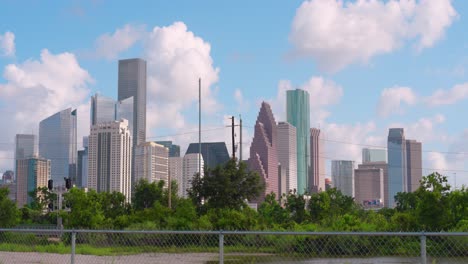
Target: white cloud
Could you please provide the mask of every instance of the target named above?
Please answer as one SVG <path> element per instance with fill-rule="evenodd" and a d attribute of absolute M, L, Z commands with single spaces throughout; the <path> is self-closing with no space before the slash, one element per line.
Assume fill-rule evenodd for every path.
<path fill-rule="evenodd" d="M 145 39 L 144 48 L 144 55 L 148 63 L 148 113 L 147 118 L 149 123 L 155 126 L 163 126 L 171 128 L 181 128 L 185 123 L 183 111 L 191 108 L 198 100 L 198 78 L 202 79 L 202 112 L 215 113 L 220 107 L 214 97 L 215 91 L 213 87 L 218 81 L 219 68 L 214 68 L 210 44 L 187 29 L 186 25 L 182 22 L 176 22 L 168 27 L 155 27 Z"/>
<path fill-rule="evenodd" d="M 315 76 L 310 78 L 307 82 L 296 88 L 299 88 L 308 91 L 310 99 L 311 123 L 313 126 L 323 124 L 330 113 L 324 109 L 331 105 L 338 103 L 343 95 L 343 91 L 342 87 L 330 80 L 328 80 L 320 76 Z M 274 100 L 270 100 L 277 120 L 285 120 L 286 102 L 286 91 L 289 90 L 295 89 L 290 80 L 280 80 L 278 84 L 278 89 L 277 96 Z"/>
<path fill-rule="evenodd" d="M 424 0 L 418 1 L 412 0 L 390 1 L 362 0 L 351 2 L 347 2 L 340 0 L 309 0 L 303 2 L 297 10 L 293 21 L 289 39 L 294 46 L 294 55 L 311 57 L 316 60 L 320 68 L 329 71 L 337 71 L 352 63 L 367 63 L 373 56 L 392 52 L 408 42 L 413 42 L 418 50 L 432 46 L 443 37 L 445 31 L 452 23 L 457 16 L 450 0 Z"/>
<path fill-rule="evenodd" d="M 394 87 L 390 88 L 387 88 L 382 91 L 377 107 L 377 111 L 380 117 L 385 117 L 391 114 L 404 114 L 403 104 L 410 105 L 414 105 L 417 101 L 417 95 L 413 92 L 411 88 L 407 87 Z"/>
<path fill-rule="evenodd" d="M 131 47 L 144 36 L 145 31 L 144 26 L 140 25 L 137 26 L 128 24 L 121 28 L 117 29 L 112 35 L 108 33 L 102 35 L 96 40 L 95 45 L 95 55 L 99 58 L 104 58 L 110 60 L 116 59 L 119 54 L 120 53 L 130 48 Z"/>
<path fill-rule="evenodd" d="M 457 103 L 457 102 L 468 98 L 468 83 L 462 83 L 464 84 L 455 85 L 452 89 L 448 90 L 442 90 L 442 89 L 435 91 L 432 95 L 427 98 L 426 97 L 426 102 L 431 106 L 447 105 Z"/>
<path fill-rule="evenodd" d="M 87 101 L 89 98 L 89 85 L 94 82 L 89 73 L 80 66 L 74 54 L 70 53 L 52 54 L 46 49 L 41 52 L 40 60 L 28 60 L 20 64 L 11 64 L 6 66 L 3 72 L 3 76 L 7 83 L 0 83 L 0 122 L 6 124 L 0 136 L 0 142 L 12 142 L 16 133 L 33 133 L 37 134 L 38 124 L 41 120 L 59 111 L 69 107 L 79 108 L 78 117 L 81 120 L 81 109 L 89 108 Z M 89 119 L 89 114 L 84 113 L 83 119 Z M 9 145 L 7 150 L 11 150 L 14 145 Z M 78 121 L 82 124 L 84 121 Z M 89 130 L 89 122 L 87 127 Z"/>
<path fill-rule="evenodd" d="M 393 123 L 388 126 L 388 128 L 395 127 L 400 127 L 404 128 L 405 134 L 406 139 L 415 139 L 424 143 L 427 143 L 431 141 L 444 141 L 446 135 L 442 132 L 438 130 L 438 126 L 442 125 L 445 121 L 445 116 L 441 114 L 437 114 L 431 117 L 423 117 L 414 122 L 407 124 L 397 123 Z"/>
<path fill-rule="evenodd" d="M 244 98 L 244 97 L 241 90 L 240 89 L 236 89 L 234 93 L 234 100 L 236 101 L 237 105 L 237 110 L 238 112 L 242 112 L 244 113 L 249 111 L 250 104 L 248 100 Z"/>
<path fill-rule="evenodd" d="M 8 31 L 4 33 L 6 34 L 1 35 L 0 33 L 0 56 L 14 56 L 15 54 L 15 44 L 14 39 L 15 41 L 15 36 L 13 32 Z"/>

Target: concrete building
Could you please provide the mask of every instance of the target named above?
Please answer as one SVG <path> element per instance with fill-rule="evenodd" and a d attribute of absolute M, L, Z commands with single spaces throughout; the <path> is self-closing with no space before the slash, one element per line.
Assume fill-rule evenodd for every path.
<path fill-rule="evenodd" d="M 406 140 L 407 166 L 407 192 L 413 192 L 418 189 L 420 185 L 420 181 L 422 178 L 422 143 L 415 140 Z"/>
<path fill-rule="evenodd" d="M 54 186 L 64 186 L 64 177 L 75 179 L 77 170 L 77 111 L 70 108 L 68 108 L 57 113 L 41 121 L 39 125 L 39 156 L 51 161 L 51 177 L 54 182 Z"/>
<path fill-rule="evenodd" d="M 135 149 L 135 179 L 137 183 L 142 179 L 146 179 L 150 183 L 154 182 L 158 182 L 162 180 L 165 182 L 165 188 L 170 184 L 168 183 L 169 177 L 169 149 L 162 145 L 151 142 L 146 142 L 138 145 Z"/>
<path fill-rule="evenodd" d="M 384 149 L 377 149 L 366 148 L 362 149 L 362 163 L 371 162 L 387 162 L 387 151 Z"/>
<path fill-rule="evenodd" d="M 298 194 L 303 194 L 305 191 L 310 189 L 308 181 L 309 179 L 310 155 L 310 100 L 308 91 L 297 89 L 295 90 L 289 90 L 285 93 L 287 98 L 286 104 L 287 122 L 296 127 L 296 141 L 297 145 L 296 149 L 297 153 L 297 188 Z"/>
<path fill-rule="evenodd" d="M 355 202 L 367 208 L 379 208 L 383 207 L 383 170 L 379 168 L 368 168 L 364 169 L 355 169 Z"/>
<path fill-rule="evenodd" d="M 176 181 L 178 186 L 178 196 L 181 197 L 184 195 L 183 182 L 183 157 L 169 157 L 169 177 L 171 181 Z"/>
<path fill-rule="evenodd" d="M 230 159 L 230 158 L 225 142 L 201 142 L 201 151 L 203 158 L 205 167 L 213 169 L 219 165 L 224 166 Z M 186 154 L 199 153 L 199 143 L 190 143 L 186 152 Z"/>
<path fill-rule="evenodd" d="M 204 165 L 204 161 L 202 156 L 201 156 L 197 153 L 192 153 L 190 154 L 186 154 L 183 159 L 183 169 L 182 192 L 182 197 L 188 197 L 187 194 L 188 196 L 187 190 L 191 188 L 192 186 L 191 182 L 194 177 L 194 175 L 198 173 L 199 171 L 199 165 L 202 169 Z M 200 176 L 203 177 L 204 175 L 203 168 L 200 172 Z"/>
<path fill-rule="evenodd" d="M 388 186 L 388 164 L 385 162 L 379 161 L 381 162 L 369 162 L 362 164 L 358 164 L 358 169 L 382 169 L 383 173 L 383 198 L 382 202 L 384 206 L 388 206 L 390 202 L 388 194 L 389 193 Z"/>
<path fill-rule="evenodd" d="M 310 128 L 310 160 L 309 181 L 308 179 L 309 188 L 308 190 L 313 193 L 319 192 L 325 190 L 325 176 L 326 172 L 325 163 L 325 151 L 323 145 L 322 138 L 323 140 L 323 134 L 320 129 L 314 128 Z"/>
<path fill-rule="evenodd" d="M 260 179 L 265 182 L 265 193 L 258 197 L 257 202 L 263 201 L 266 194 L 275 193 L 276 197 L 280 197 L 278 173 L 277 139 L 277 126 L 270 105 L 263 101 L 255 125 L 254 135 L 250 149 L 250 157 L 248 163 L 251 170 L 255 171 L 260 175 Z"/>
<path fill-rule="evenodd" d="M 169 149 L 169 157 L 180 157 L 180 146 L 178 145 L 173 144 L 173 142 L 171 141 L 155 141 L 155 143 L 162 145 Z"/>
<path fill-rule="evenodd" d="M 96 190 L 98 192 L 111 192 L 115 191 L 120 192 L 125 195 L 127 203 L 131 201 L 131 190 L 132 186 L 131 177 L 132 138 L 129 129 L 128 120 L 124 120 L 99 123 L 92 126 L 89 137 L 88 170 L 88 188 Z"/>
<path fill-rule="evenodd" d="M 18 207 L 22 207 L 32 202 L 32 198 L 27 194 L 30 192 L 40 187 L 46 187 L 51 175 L 51 161 L 43 158 L 37 157 L 31 157 L 25 159 L 17 160 L 17 173 L 16 196 L 16 202 Z"/>
<path fill-rule="evenodd" d="M 332 171 L 331 169 L 332 177 L 332 182 L 334 183 L 334 187 L 338 189 L 344 194 L 348 196 L 355 197 L 354 180 L 354 176 L 355 162 L 347 160 L 332 160 L 331 163 Z"/>
<path fill-rule="evenodd" d="M 403 128 L 390 128 L 389 130 L 387 152 L 388 150 L 388 180 L 389 200 L 388 207 L 394 207 L 395 203 L 394 196 L 399 192 L 407 192 L 407 168 L 406 164 L 407 162 L 405 137 Z"/>
<path fill-rule="evenodd" d="M 279 122 L 277 128 L 277 150 L 278 160 L 282 167 L 285 171 L 285 185 L 281 186 L 285 188 L 280 192 L 287 194 L 290 190 L 292 191 L 297 190 L 297 143 L 296 128 L 292 125 L 286 122 Z"/>

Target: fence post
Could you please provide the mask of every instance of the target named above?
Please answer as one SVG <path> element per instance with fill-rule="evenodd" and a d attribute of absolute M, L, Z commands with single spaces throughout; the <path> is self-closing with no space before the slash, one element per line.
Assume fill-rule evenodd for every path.
<path fill-rule="evenodd" d="M 222 264 L 224 263 L 224 235 L 222 229 L 219 234 L 219 263 Z"/>
<path fill-rule="evenodd" d="M 73 229 L 71 236 L 71 264 L 74 264 L 75 263 L 75 259 L 76 243 L 76 233 Z"/>
<path fill-rule="evenodd" d="M 421 262 L 422 264 L 426 264 L 427 263 L 427 259 L 426 244 L 426 235 L 425 237 L 424 232 L 422 232 L 420 237 L 421 251 Z"/>

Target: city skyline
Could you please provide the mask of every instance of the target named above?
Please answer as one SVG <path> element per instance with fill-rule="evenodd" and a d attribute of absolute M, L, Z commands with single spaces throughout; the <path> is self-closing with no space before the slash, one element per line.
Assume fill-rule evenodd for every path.
<path fill-rule="evenodd" d="M 406 16 L 391 17 L 384 2 L 378 0 L 373 7 L 365 0 L 361 6 L 349 2 L 326 1 L 318 17 L 331 18 L 331 24 L 323 29 L 352 38 L 362 32 L 355 28 L 337 28 L 341 19 L 362 18 L 358 29 L 374 24 L 389 39 L 376 34 L 369 37 L 388 41 L 376 42 L 363 38 L 362 49 L 354 50 L 341 41 L 336 48 L 325 45 L 334 34 L 324 34 L 305 17 L 312 17 L 319 8 L 320 1 L 291 1 L 287 3 L 272 3 L 259 24 L 256 10 L 260 3 L 246 5 L 230 3 L 223 8 L 219 2 L 198 7 L 191 3 L 184 3 L 188 10 L 180 10 L 178 4 L 152 3 L 142 11 L 136 6 L 125 8 L 116 3 L 113 12 L 118 19 L 99 19 L 110 3 L 79 3 L 86 14 L 82 17 L 67 13 L 75 7 L 67 4 L 49 5 L 33 3 L 34 11 L 42 11 L 48 14 L 39 25 L 24 22 L 14 15 L 24 11 L 31 19 L 38 20 L 38 12 L 25 11 L 17 3 L 4 3 L 1 11 L 0 38 L 0 103 L 1 121 L 7 127 L 0 139 L 0 172 L 14 168 L 14 136 L 21 133 L 37 135 L 39 121 L 70 106 L 78 109 L 78 147 L 89 126 L 89 102 L 91 95 L 98 92 L 117 99 L 118 59 L 141 57 L 148 62 L 148 94 L 147 141 L 170 140 L 179 145 L 183 154 L 189 142 L 197 142 L 197 80 L 201 76 L 203 98 L 202 141 L 225 141 L 230 152 L 230 133 L 225 116 L 242 114 L 244 126 L 244 157 L 247 158 L 259 101 L 270 102 L 277 121 L 286 121 L 286 89 L 302 88 L 311 94 L 310 103 L 311 127 L 319 127 L 326 136 L 327 175 L 330 175 L 330 159 L 360 161 L 361 149 L 377 147 L 385 149 L 388 127 L 403 127 L 407 137 L 423 143 L 423 176 L 435 170 L 448 176 L 450 185 L 468 184 L 468 132 L 466 122 L 459 118 L 468 115 L 467 99 L 468 95 L 467 58 L 468 37 L 465 33 L 468 4 L 460 1 L 440 1 L 446 8 L 431 25 L 412 22 L 427 13 L 417 11 L 432 7 L 430 2 L 416 2 Z M 219 23 L 192 15 L 189 9 L 212 11 Z M 245 21 L 237 23 L 237 19 L 229 15 L 229 10 L 243 10 Z M 395 19 L 392 26 L 376 19 L 383 16 Z M 359 8 L 375 8 L 371 13 L 359 12 Z M 316 50 L 308 49 L 304 44 L 317 43 Z M 304 46 L 296 40 L 302 34 Z M 89 28 L 86 34 L 80 33 L 83 27 Z M 401 32 L 407 27 L 413 32 Z M 304 20 L 304 28 L 297 27 Z M 35 32 L 45 32 L 40 37 Z"/>

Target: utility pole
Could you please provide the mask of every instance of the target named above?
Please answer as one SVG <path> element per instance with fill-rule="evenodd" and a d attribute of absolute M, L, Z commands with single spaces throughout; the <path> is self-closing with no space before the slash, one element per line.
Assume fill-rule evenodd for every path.
<path fill-rule="evenodd" d="M 199 170 L 198 168 L 199 177 L 201 177 L 201 78 L 199 78 L 199 151 L 198 160 L 198 164 Z"/>
<path fill-rule="evenodd" d="M 233 115 L 231 118 L 232 124 L 231 128 L 232 132 L 232 158 L 235 159 L 235 150 L 236 152 L 235 143 L 235 118 Z"/>
<path fill-rule="evenodd" d="M 242 160 L 242 143 L 243 145 L 242 138 L 242 120 L 241 115 L 239 115 L 240 123 L 239 122 L 240 130 L 240 140 L 239 147 L 240 151 L 239 156 L 239 162 L 243 161 Z"/>

